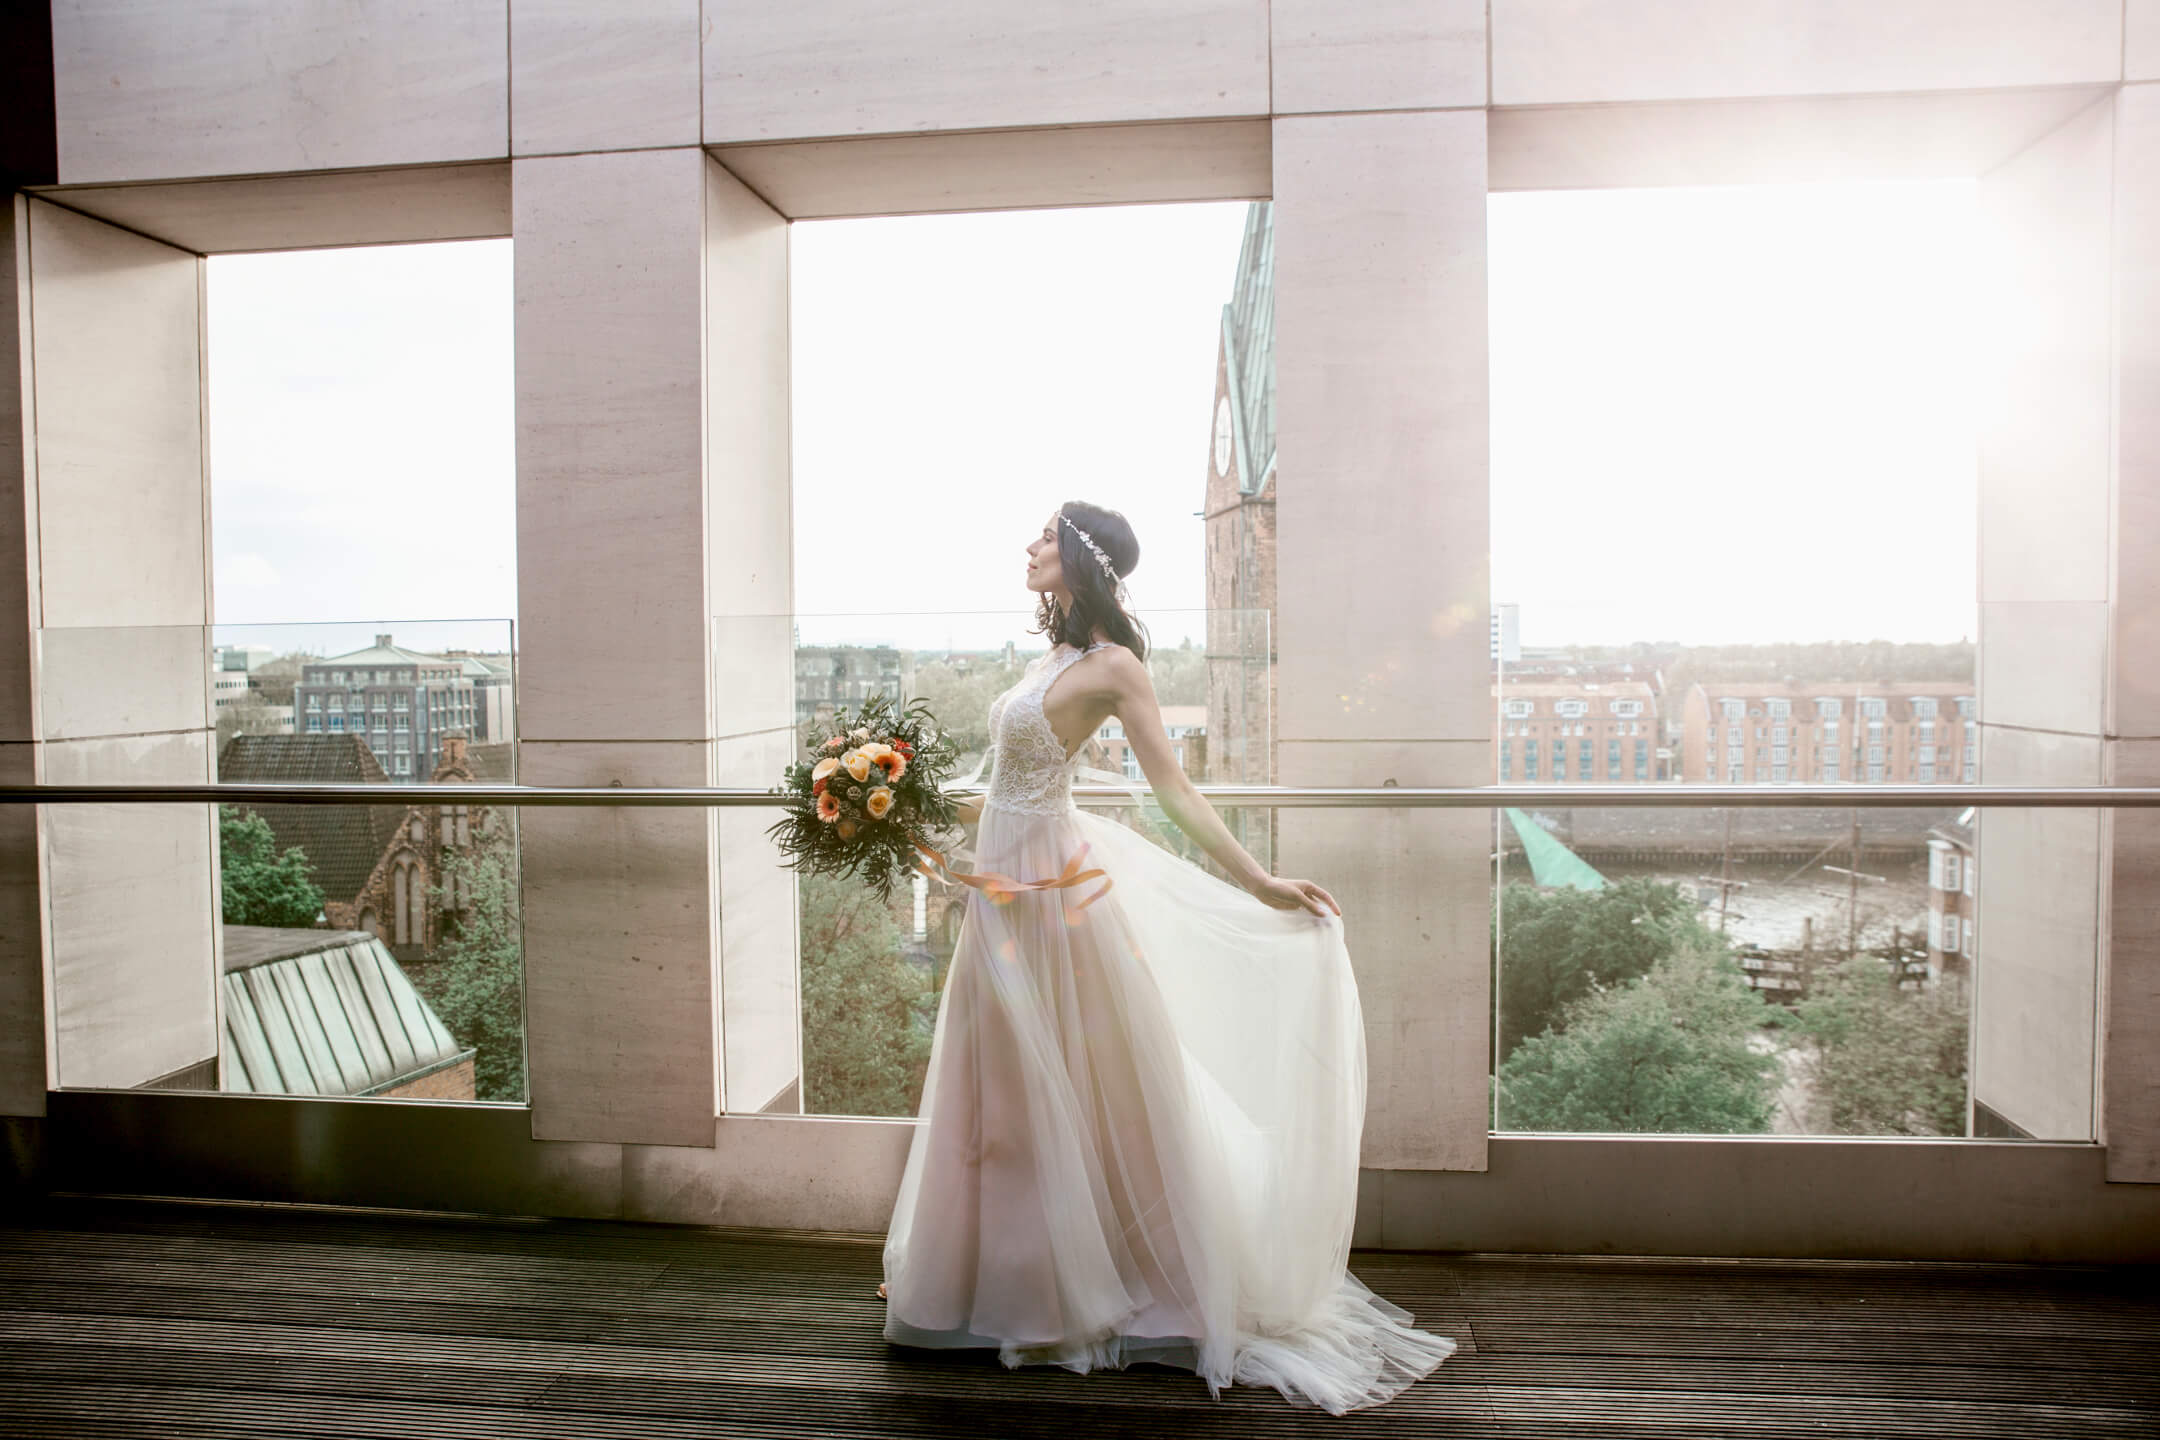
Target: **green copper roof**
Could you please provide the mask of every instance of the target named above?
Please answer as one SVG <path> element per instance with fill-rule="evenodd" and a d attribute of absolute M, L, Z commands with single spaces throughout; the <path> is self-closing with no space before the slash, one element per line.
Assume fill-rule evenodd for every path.
<path fill-rule="evenodd" d="M 1606 887 L 1605 877 L 1520 810 L 1508 806 L 1505 812 L 1522 843 L 1525 856 L 1530 862 L 1534 882 L 1540 886 L 1563 886 L 1585 889 L 1597 889 Z"/>

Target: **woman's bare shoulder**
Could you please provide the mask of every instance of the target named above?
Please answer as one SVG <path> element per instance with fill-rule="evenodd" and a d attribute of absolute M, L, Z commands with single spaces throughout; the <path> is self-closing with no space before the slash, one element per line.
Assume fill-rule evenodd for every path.
<path fill-rule="evenodd" d="M 1152 692 L 1151 678 L 1144 663 L 1128 647 L 1113 643 L 1085 658 L 1093 667 L 1099 688 L 1124 695 L 1132 695 Z"/>

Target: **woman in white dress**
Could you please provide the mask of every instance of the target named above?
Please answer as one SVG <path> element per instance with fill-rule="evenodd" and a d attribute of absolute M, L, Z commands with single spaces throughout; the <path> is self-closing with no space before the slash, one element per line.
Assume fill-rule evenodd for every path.
<path fill-rule="evenodd" d="M 1053 649 L 990 707 L 992 773 L 980 807 L 975 869 L 1026 881 L 1063 876 L 1076 856 L 1103 878 L 996 898 L 972 889 L 940 1004 L 920 1113 L 884 1250 L 887 1339 L 918 1347 L 994 1347 L 1005 1364 L 1052 1363 L 1080 1371 L 1147 1360 L 1194 1370 L 1214 1394 L 1230 1383 L 1274 1386 L 1293 1401 L 1339 1413 L 1387 1399 L 1441 1364 L 1456 1342 L 1411 1328 L 1408 1312 L 1378 1297 L 1347 1271 L 1366 1087 L 1362 1020 L 1338 906 L 1318 884 L 1270 876 L 1233 837 L 1175 762 L 1143 660 L 1146 643 L 1120 584 L 1139 559 L 1131 528 L 1118 513 L 1073 501 L 1059 508 L 1028 548 L 1027 582 Z M 1229 884 L 1110 819 L 1078 810 L 1069 795 L 1076 751 L 1115 715 L 1165 812 L 1240 884 Z"/>

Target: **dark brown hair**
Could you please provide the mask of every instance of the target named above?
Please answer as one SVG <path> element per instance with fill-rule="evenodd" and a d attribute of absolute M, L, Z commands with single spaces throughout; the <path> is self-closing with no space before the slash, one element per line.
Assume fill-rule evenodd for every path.
<path fill-rule="evenodd" d="M 1073 523 L 1054 522 L 1064 588 L 1072 597 L 1071 609 L 1063 609 L 1047 591 L 1039 597 L 1034 630 L 1056 642 L 1083 649 L 1093 641 L 1093 632 L 1099 625 L 1114 643 L 1123 645 L 1144 661 L 1149 644 L 1144 625 L 1123 606 L 1115 582 L 1073 528 L 1084 531 L 1109 559 L 1120 581 L 1138 564 L 1139 546 L 1130 524 L 1119 512 L 1079 501 L 1067 501 L 1057 512 Z"/>

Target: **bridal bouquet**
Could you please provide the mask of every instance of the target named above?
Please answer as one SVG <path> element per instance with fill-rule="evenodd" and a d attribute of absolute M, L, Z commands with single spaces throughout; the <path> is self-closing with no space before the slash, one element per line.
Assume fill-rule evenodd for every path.
<path fill-rule="evenodd" d="M 790 867 L 806 874 L 861 875 L 866 883 L 889 895 L 896 880 L 915 868 L 918 851 L 934 851 L 937 833 L 955 826 L 958 810 L 939 788 L 954 769 L 958 754 L 919 698 L 898 711 L 886 696 L 869 697 L 855 712 L 841 709 L 809 739 L 809 759 L 788 766 L 777 792 L 789 796 L 785 815 L 769 829 Z"/>

